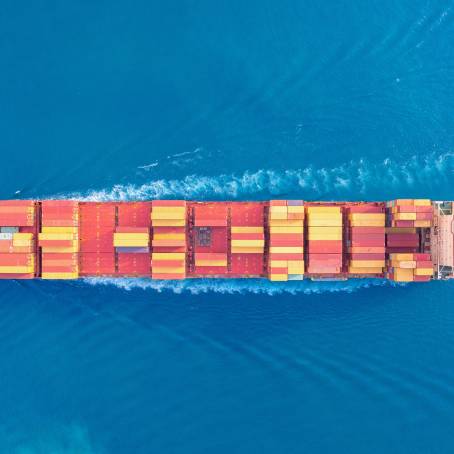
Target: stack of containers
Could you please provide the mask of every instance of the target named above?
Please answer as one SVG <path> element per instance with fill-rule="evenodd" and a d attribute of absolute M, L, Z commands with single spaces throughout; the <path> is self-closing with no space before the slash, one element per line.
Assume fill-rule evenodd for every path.
<path fill-rule="evenodd" d="M 231 250 L 232 254 L 263 254 L 264 248 L 264 230 L 263 226 L 236 226 L 232 225 L 231 230 Z"/>
<path fill-rule="evenodd" d="M 194 256 L 194 262 L 197 273 L 204 274 L 220 275 L 228 272 L 228 247 L 227 243 L 228 229 L 228 210 L 226 204 L 200 204 L 195 207 L 195 223 L 197 240 L 197 244 Z M 210 238 L 209 242 L 205 245 L 202 239 L 206 234 Z"/>
<path fill-rule="evenodd" d="M 36 218 L 35 213 L 35 202 L 31 201 L 14 200 L 12 201 L 0 201 L 0 278 L 33 278 L 35 275 L 35 253 L 34 242 L 35 222 Z"/>
<path fill-rule="evenodd" d="M 117 253 L 145 253 L 149 252 L 149 229 L 146 227 L 128 227 L 120 226 L 116 228 L 113 238 L 114 243 Z"/>
<path fill-rule="evenodd" d="M 186 275 L 186 253 L 187 249 L 186 240 L 186 202 L 178 200 L 171 200 L 167 201 L 153 201 L 151 215 L 153 235 L 152 244 L 153 249 L 152 254 L 152 279 L 184 279 Z"/>
<path fill-rule="evenodd" d="M 327 206 L 320 205 L 316 206 L 307 206 L 308 226 L 308 273 L 315 274 L 337 274 L 341 272 L 343 259 L 342 254 L 343 248 L 342 246 L 343 232 L 342 211 L 340 206 Z"/>
<path fill-rule="evenodd" d="M 41 277 L 44 279 L 73 279 L 78 278 L 79 274 L 78 256 L 79 246 L 79 232 L 78 230 L 79 212 L 78 202 L 60 200 L 62 201 L 43 201 L 41 205 L 42 210 L 41 219 L 42 223 L 41 230 L 39 234 L 39 245 L 41 248 Z"/>
<path fill-rule="evenodd" d="M 388 210 L 390 214 L 390 223 L 391 227 L 414 228 L 430 228 L 433 220 L 433 209 L 431 200 L 427 199 L 396 199 L 398 200 L 391 201 L 387 203 Z"/>
<path fill-rule="evenodd" d="M 304 202 L 301 200 L 270 200 L 269 215 L 270 248 L 269 261 L 269 277 L 271 281 L 303 280 L 305 269 L 304 256 L 304 225 L 305 213 Z"/>
<path fill-rule="evenodd" d="M 415 229 L 405 228 L 398 228 L 398 230 L 393 230 L 387 229 L 386 241 L 387 251 L 389 253 L 405 253 L 418 252 L 420 240 L 420 236 Z"/>
<path fill-rule="evenodd" d="M 349 263 L 348 272 L 351 274 L 382 274 L 385 266 L 385 219 L 384 206 L 373 204 L 361 204 L 348 206 L 349 230 Z"/>
<path fill-rule="evenodd" d="M 425 282 L 430 280 L 433 275 L 433 263 L 431 259 L 431 255 L 427 253 L 392 253 L 389 258 L 388 267 L 388 278 L 397 282 Z"/>

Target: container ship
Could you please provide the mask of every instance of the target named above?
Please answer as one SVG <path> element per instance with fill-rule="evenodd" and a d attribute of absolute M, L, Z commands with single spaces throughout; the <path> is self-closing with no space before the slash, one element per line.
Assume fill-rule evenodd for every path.
<path fill-rule="evenodd" d="M 272 281 L 313 280 L 345 280 L 351 278 L 371 278 L 388 279 L 399 282 L 425 282 L 435 279 L 454 279 L 454 222 L 452 201 L 433 201 L 426 199 L 399 199 L 387 202 L 311 202 L 300 200 L 278 200 L 251 202 L 205 202 L 178 200 L 163 200 L 120 202 L 91 202 L 72 200 L 16 200 L 0 201 L 0 279 L 74 279 L 86 277 L 136 277 L 166 280 L 193 278 L 266 278 Z"/>

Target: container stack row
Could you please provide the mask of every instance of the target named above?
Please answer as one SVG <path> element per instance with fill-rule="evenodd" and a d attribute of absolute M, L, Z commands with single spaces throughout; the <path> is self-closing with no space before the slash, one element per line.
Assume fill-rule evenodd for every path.
<path fill-rule="evenodd" d="M 79 275 L 79 259 L 78 255 L 79 249 L 79 202 L 62 200 L 54 201 L 43 201 L 41 205 L 41 231 L 39 234 L 39 246 L 41 250 L 41 277 L 44 279 L 76 279 Z"/>
<path fill-rule="evenodd" d="M 36 262 L 35 257 L 36 206 L 35 202 L 18 200 L 16 201 L 0 201 L 0 279 L 17 278 L 25 279 L 35 277 Z"/>
<path fill-rule="evenodd" d="M 226 204 L 208 203 L 206 204 L 199 204 L 194 207 L 194 214 L 195 236 L 194 259 L 195 272 L 199 274 L 208 275 L 219 275 L 226 274 L 228 269 L 228 209 Z"/>
<path fill-rule="evenodd" d="M 312 274 L 329 275 L 337 274 L 342 271 L 343 259 L 343 214 L 340 206 L 331 206 L 317 205 L 317 206 L 307 206 L 308 244 L 308 266 L 307 271 Z"/>
<path fill-rule="evenodd" d="M 305 271 L 304 252 L 304 229 L 305 211 L 304 202 L 301 200 L 273 200 L 270 201 L 269 212 L 269 277 L 271 281 L 303 280 Z"/>
<path fill-rule="evenodd" d="M 434 269 L 430 254 L 426 253 L 393 253 L 389 255 L 388 271 L 387 278 L 399 282 L 425 282 L 430 280 L 433 275 Z"/>
<path fill-rule="evenodd" d="M 153 246 L 151 265 L 152 263 L 152 279 L 184 279 L 186 276 L 186 253 L 187 249 L 186 232 L 187 214 L 186 201 L 174 200 L 172 201 L 153 201 L 151 214 L 152 228 L 152 248 Z"/>
<path fill-rule="evenodd" d="M 242 276 L 254 275 L 254 276 L 263 274 L 264 270 L 263 258 L 265 242 L 264 225 L 264 209 L 263 205 L 259 203 L 237 202 L 230 204 L 231 266 L 231 273 Z"/>
<path fill-rule="evenodd" d="M 390 227 L 413 228 L 430 228 L 433 220 L 433 209 L 431 200 L 427 199 L 399 199 L 387 202 L 387 206 L 389 214 L 390 222 Z"/>
<path fill-rule="evenodd" d="M 349 274 L 383 274 L 385 265 L 385 215 L 383 206 L 376 204 L 360 204 L 348 206 L 349 235 L 348 254 L 349 263 L 348 270 Z"/>

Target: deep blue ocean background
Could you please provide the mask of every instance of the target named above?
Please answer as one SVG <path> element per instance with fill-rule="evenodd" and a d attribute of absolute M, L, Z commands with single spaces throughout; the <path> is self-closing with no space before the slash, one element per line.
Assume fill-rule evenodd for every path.
<path fill-rule="evenodd" d="M 272 198 L 339 199 L 379 199 L 420 196 L 454 200 L 454 1 L 236 1 L 27 1 L 3 0 L 0 10 L 0 198 L 82 197 L 89 200 L 175 198 L 247 200 Z M 342 453 L 454 453 L 454 282 L 399 286 L 376 282 L 272 284 L 260 281 L 203 281 L 178 284 L 106 279 L 82 282 L 0 282 L 0 452 L 17 454 Z"/>

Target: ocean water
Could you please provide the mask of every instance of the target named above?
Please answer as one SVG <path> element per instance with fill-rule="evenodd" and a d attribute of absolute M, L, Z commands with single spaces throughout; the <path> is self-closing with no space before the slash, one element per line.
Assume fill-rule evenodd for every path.
<path fill-rule="evenodd" d="M 24 3 L 4 0 L 0 9 L 0 198 L 80 197 L 89 200 L 128 200 L 161 197 L 238 200 L 295 197 L 309 199 L 382 199 L 406 196 L 454 199 L 454 2 L 422 1 L 228 1 L 31 1 Z M 0 281 L 0 452 L 17 454 L 342 453 L 452 453 L 454 448 L 454 283 L 398 285 L 373 281 L 277 284 L 261 281 L 200 281 L 175 284 L 136 280 L 97 279 L 75 282 L 34 282 Z"/>

